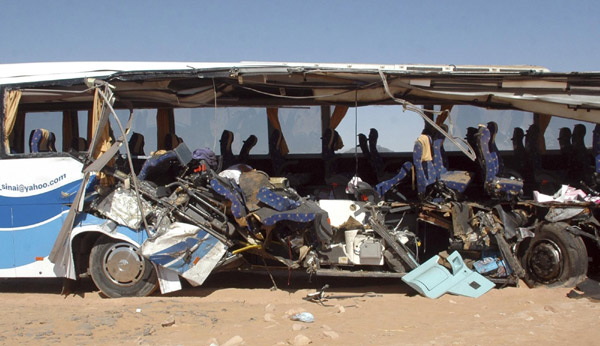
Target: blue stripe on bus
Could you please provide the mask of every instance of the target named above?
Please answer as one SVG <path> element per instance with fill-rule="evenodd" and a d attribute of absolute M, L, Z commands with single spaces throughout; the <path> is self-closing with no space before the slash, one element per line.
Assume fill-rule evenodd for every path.
<path fill-rule="evenodd" d="M 68 208 L 67 204 L 71 204 L 82 181 L 76 181 L 56 189 L 38 195 L 23 197 L 12 197 L 0 196 L 0 228 L 8 228 L 21 227 L 38 224 L 56 216 Z"/>
<path fill-rule="evenodd" d="M 12 268 L 28 264 L 35 262 L 38 257 L 48 257 L 67 214 L 65 213 L 61 217 L 42 225 L 32 228 L 10 231 L 6 231 L 0 232 L 0 269 Z M 79 227 L 89 225 L 99 225 L 108 221 L 89 214 L 80 214 L 76 219 L 74 226 Z M 146 237 L 144 231 L 136 231 L 124 226 L 117 226 L 116 232 L 128 237 L 133 240 L 141 243 Z"/>

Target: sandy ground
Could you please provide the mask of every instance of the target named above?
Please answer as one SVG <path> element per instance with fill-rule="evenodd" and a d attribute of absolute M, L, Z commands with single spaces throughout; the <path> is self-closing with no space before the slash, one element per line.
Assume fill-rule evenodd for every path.
<path fill-rule="evenodd" d="M 524 286 L 494 289 L 478 299 L 447 295 L 433 301 L 415 294 L 399 280 L 347 279 L 318 278 L 309 284 L 305 278 L 293 278 L 289 287 L 286 275 L 276 278 L 279 290 L 271 290 L 271 281 L 267 276 L 235 273 L 213 275 L 203 288 L 187 288 L 174 294 L 137 298 L 105 299 L 89 284 L 79 288 L 76 294 L 60 295 L 60 281 L 0 280 L 0 300 L 4 311 L 0 316 L 0 342 L 4 344 L 145 345 L 299 345 L 309 343 L 316 345 L 376 345 L 427 344 L 478 345 L 501 344 L 596 345 L 600 343 L 600 304 L 588 299 L 572 299 L 565 297 L 570 288 L 530 289 Z M 326 292 L 329 297 L 324 306 L 302 299 L 325 283 L 332 287 Z M 291 321 L 289 315 L 305 310 L 315 315 L 313 324 Z"/>

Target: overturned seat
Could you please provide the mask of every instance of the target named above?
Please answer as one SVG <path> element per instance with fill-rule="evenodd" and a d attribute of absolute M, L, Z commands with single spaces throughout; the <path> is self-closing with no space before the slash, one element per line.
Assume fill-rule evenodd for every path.
<path fill-rule="evenodd" d="M 437 178 L 447 186 L 447 187 L 460 193 L 464 193 L 472 178 L 469 172 L 457 170 L 449 171 L 447 167 L 448 164 L 443 145 L 445 138 L 443 134 L 437 132 L 433 144 L 433 164 Z M 441 125 L 442 128 L 447 132 L 447 125 Z"/>
<path fill-rule="evenodd" d="M 35 129 L 31 131 L 29 139 L 29 148 L 31 153 L 50 152 L 56 152 L 55 144 L 56 138 L 53 132 L 51 132 L 45 129 Z"/>
<path fill-rule="evenodd" d="M 298 196 L 284 191 L 277 191 L 269 182 L 269 177 L 263 172 L 254 170 L 246 172 L 242 172 L 239 179 L 239 184 L 232 180 L 223 177 L 215 176 L 210 182 L 211 188 L 218 194 L 224 197 L 231 202 L 231 211 L 237 222 L 243 226 L 249 225 L 248 218 L 253 218 L 265 226 L 273 226 L 280 221 L 289 221 L 301 223 L 313 222 L 318 239 L 326 245 L 330 242 L 333 232 L 328 222 L 327 212 L 320 208 L 316 202 L 308 199 L 302 199 Z"/>
<path fill-rule="evenodd" d="M 499 170 L 497 159 L 489 150 L 490 132 L 486 126 L 480 124 L 477 134 L 475 135 L 477 152 L 479 158 L 482 165 L 482 170 L 484 177 L 484 189 L 492 198 L 506 199 L 510 200 L 522 195 L 523 183 L 521 180 L 497 177 Z"/>

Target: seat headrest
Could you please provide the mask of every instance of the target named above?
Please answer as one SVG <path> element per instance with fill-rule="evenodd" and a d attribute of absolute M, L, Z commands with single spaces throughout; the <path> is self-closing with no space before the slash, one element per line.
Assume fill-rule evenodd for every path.
<path fill-rule="evenodd" d="M 234 135 L 231 131 L 227 130 L 224 130 L 222 133 L 220 141 L 222 148 L 223 146 L 227 147 L 230 147 L 234 139 Z"/>
<path fill-rule="evenodd" d="M 515 127 L 513 131 L 513 135 L 511 139 L 511 140 L 516 141 L 521 141 L 521 143 L 525 135 L 523 129 L 518 127 Z"/>
<path fill-rule="evenodd" d="M 133 132 L 128 144 L 129 145 L 129 149 L 132 155 L 145 155 L 144 150 L 145 140 L 143 135 L 139 133 Z"/>
<path fill-rule="evenodd" d="M 243 142 L 243 146 L 247 145 L 251 147 L 254 147 L 257 143 L 258 140 L 256 136 L 255 135 L 251 135 L 244 141 Z"/>
<path fill-rule="evenodd" d="M 586 129 L 585 125 L 581 124 L 576 124 L 573 129 L 572 137 L 575 138 L 581 138 L 585 137 L 586 133 Z"/>

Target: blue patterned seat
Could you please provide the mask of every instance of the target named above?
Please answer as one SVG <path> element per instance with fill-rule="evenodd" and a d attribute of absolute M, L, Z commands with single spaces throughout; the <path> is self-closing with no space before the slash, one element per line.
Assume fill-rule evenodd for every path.
<path fill-rule="evenodd" d="M 246 209 L 243 203 L 243 199 L 241 191 L 234 186 L 231 182 L 223 178 L 215 177 L 210 181 L 210 185 L 212 189 L 220 195 L 228 199 L 231 203 L 231 212 L 235 218 L 239 219 L 246 216 Z"/>
<path fill-rule="evenodd" d="M 407 161 L 402 166 L 398 173 L 390 179 L 381 182 L 376 185 L 376 190 L 381 199 L 384 195 L 402 180 L 411 172 L 413 165 L 411 162 Z"/>
<path fill-rule="evenodd" d="M 504 171 L 504 165 L 495 141 L 498 130 L 498 126 L 496 122 L 492 121 L 491 121 L 487 123 L 487 127 L 490 132 L 490 137 L 489 148 L 490 152 L 495 158 L 498 164 L 498 169 L 499 173 Z"/>
<path fill-rule="evenodd" d="M 521 180 L 497 177 L 499 170 L 497 159 L 489 150 L 490 132 L 486 126 L 480 125 L 476 135 L 478 155 L 482 164 L 482 168 L 485 179 L 484 182 L 484 189 L 492 198 L 512 199 L 522 195 L 523 183 Z"/>
<path fill-rule="evenodd" d="M 426 152 L 431 150 L 431 140 L 428 135 L 422 134 L 415 143 L 413 151 L 413 160 L 417 184 L 417 191 L 420 197 L 425 194 L 427 187 L 435 182 L 437 178 L 437 174 L 433 164 L 432 155 Z"/>
<path fill-rule="evenodd" d="M 30 149 L 30 153 L 49 152 L 56 152 L 55 143 L 56 138 L 53 132 L 51 132 L 45 129 L 36 129 L 31 131 L 29 139 Z"/>
<path fill-rule="evenodd" d="M 245 219 L 252 216 L 263 225 L 268 226 L 272 226 L 281 221 L 290 221 L 302 223 L 314 222 L 317 234 L 320 240 L 325 243 L 329 242 L 333 233 L 328 222 L 328 214 L 313 201 L 288 198 L 282 193 L 275 192 L 266 186 L 255 186 L 251 189 L 257 192 L 252 192 L 248 188 L 246 193 L 255 193 L 256 196 L 245 195 L 243 188 L 230 180 L 218 176 L 210 180 L 210 186 L 215 192 L 229 200 L 231 203 L 231 212 L 240 225 L 247 225 Z M 253 205 L 255 199 L 264 204 L 261 205 Z M 244 172 L 240 179 L 242 181 Z"/>
<path fill-rule="evenodd" d="M 447 166 L 447 159 L 444 151 L 443 144 L 445 137 L 440 132 L 438 134 L 433 142 L 433 164 L 436 174 L 437 179 L 445 184 L 449 188 L 463 194 L 472 178 L 469 172 L 465 171 L 448 171 Z M 446 132 L 448 128 L 443 124 L 442 126 Z"/>

